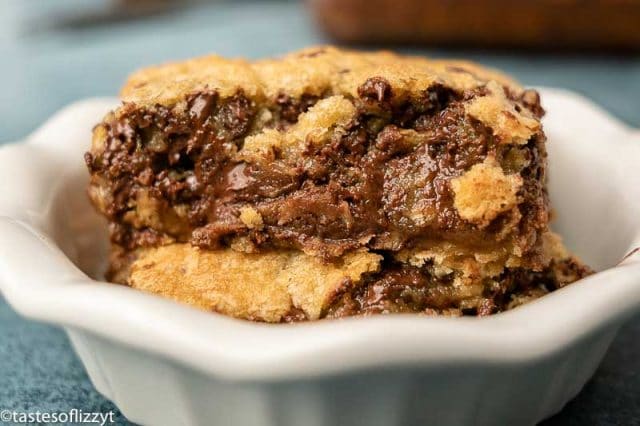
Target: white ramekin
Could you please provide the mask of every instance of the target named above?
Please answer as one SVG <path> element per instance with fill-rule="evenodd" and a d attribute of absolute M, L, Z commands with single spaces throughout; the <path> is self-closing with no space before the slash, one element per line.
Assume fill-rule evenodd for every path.
<path fill-rule="evenodd" d="M 487 318 L 432 318 L 409 315 L 366 317 L 288 325 L 257 324 L 206 313 L 124 287 L 93 280 L 104 265 L 106 244 L 105 225 L 89 205 L 85 192 L 87 173 L 81 155 L 89 147 L 91 127 L 117 102 L 112 99 L 96 99 L 79 102 L 63 109 L 24 142 L 0 148 L 0 288 L 11 305 L 25 316 L 65 327 L 96 388 L 115 403 L 130 420 L 143 424 L 190 425 L 297 425 L 532 424 L 560 410 L 567 401 L 576 395 L 597 367 L 620 325 L 640 307 L 640 136 L 577 94 L 554 89 L 542 89 L 550 163 L 550 193 L 557 215 L 555 227 L 574 251 L 601 272 L 523 307 Z"/>

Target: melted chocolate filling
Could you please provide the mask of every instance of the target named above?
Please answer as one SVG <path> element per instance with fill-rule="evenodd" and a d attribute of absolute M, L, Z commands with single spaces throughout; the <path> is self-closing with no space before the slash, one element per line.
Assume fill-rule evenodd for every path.
<path fill-rule="evenodd" d="M 484 279 L 482 294 L 472 300 L 461 296 L 459 288 L 453 286 L 453 275 L 435 277 L 428 272 L 428 268 L 419 268 L 387 261 L 381 272 L 368 274 L 361 283 L 355 286 L 347 280 L 322 314 L 320 318 L 339 318 L 347 316 L 398 313 L 422 313 L 430 315 L 439 315 L 447 312 L 462 315 L 484 316 L 504 311 L 508 309 L 514 295 L 524 295 L 536 290 L 539 294 L 553 291 L 592 273 L 590 269 L 570 259 L 557 262 L 553 262 L 540 273 L 521 268 L 506 269 L 499 277 Z M 284 318 L 282 322 L 293 322 L 307 319 L 303 312 L 296 310 Z"/>
<path fill-rule="evenodd" d="M 257 106 L 241 92 L 228 99 L 220 99 L 215 90 L 196 93 L 188 97 L 186 111 L 179 114 L 160 105 L 147 108 L 126 105 L 120 117 L 103 123 L 108 134 L 105 150 L 98 158 L 86 153 L 85 159 L 92 174 L 100 176 L 112 196 L 104 212 L 111 221 L 111 240 L 128 249 L 159 244 L 164 235 L 205 248 L 225 247 L 234 237 L 243 237 L 255 247 L 285 247 L 301 249 L 329 258 L 360 247 L 395 251 L 425 239 L 441 239 L 482 247 L 511 238 L 532 256 L 537 256 L 537 239 L 549 219 L 544 185 L 545 154 L 542 135 L 534 137 L 523 147 L 500 145 L 489 129 L 465 114 L 462 101 L 477 96 L 476 92 L 457 93 L 437 85 L 425 91 L 422 97 L 398 104 L 393 101 L 393 90 L 386 80 L 374 76 L 357 89 L 359 97 L 352 100 L 358 111 L 357 117 L 322 146 L 309 146 L 296 158 L 281 158 L 276 151 L 273 161 L 258 164 L 239 161 L 237 154 L 242 148 L 244 137 L 252 133 L 257 114 Z M 519 173 L 525 178 L 519 207 L 522 217 L 517 235 L 504 235 L 503 226 L 510 221 L 509 213 L 498 216 L 488 228 L 480 229 L 460 219 L 454 207 L 449 181 L 492 154 L 508 169 L 510 155 L 527 160 L 510 172 Z M 123 218 L 133 209 L 139 190 L 145 190 L 157 203 L 160 213 L 173 212 L 180 206 L 182 214 L 171 213 L 176 225 L 162 229 L 133 226 Z M 282 94 L 270 104 L 271 119 L 265 126 L 284 130 L 319 99 L 313 95 L 296 100 Z M 251 229 L 239 220 L 240 209 L 249 205 L 261 214 L 264 225 Z M 520 103 L 536 113 L 537 98 L 528 94 Z M 405 129 L 414 130 L 420 139 L 418 144 L 406 135 Z"/>

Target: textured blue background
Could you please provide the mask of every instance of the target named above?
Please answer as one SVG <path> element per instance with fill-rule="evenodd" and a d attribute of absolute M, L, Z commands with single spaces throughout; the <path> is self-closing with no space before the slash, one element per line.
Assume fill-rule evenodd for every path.
<path fill-rule="evenodd" d="M 129 72 L 144 65 L 212 52 L 232 56 L 261 57 L 324 42 L 300 4 L 285 2 L 235 1 L 204 4 L 167 15 L 158 16 L 133 23 L 121 23 L 83 29 L 59 28 L 57 17 L 104 5 L 104 1 L 69 0 L 53 2 L 34 0 L 2 0 L 0 6 L 0 79 L 3 83 L 0 93 L 0 141 L 6 142 L 24 137 L 60 107 L 80 98 L 115 94 Z M 35 411 L 65 411 L 74 407 L 86 411 L 118 411 L 113 405 L 96 393 L 62 331 L 57 328 L 26 321 L 19 316 L 0 298 L 0 409 Z M 464 57 L 503 69 L 527 84 L 564 87 L 580 92 L 595 100 L 628 124 L 640 127 L 640 57 L 634 56 L 555 54 L 429 49 L 412 49 L 415 54 Z M 562 413 L 549 421 L 548 425 L 640 425 L 640 317 L 636 317 L 621 332 L 594 378 L 575 401 L 570 403 Z M 117 418 L 120 423 L 127 423 L 119 413 Z"/>

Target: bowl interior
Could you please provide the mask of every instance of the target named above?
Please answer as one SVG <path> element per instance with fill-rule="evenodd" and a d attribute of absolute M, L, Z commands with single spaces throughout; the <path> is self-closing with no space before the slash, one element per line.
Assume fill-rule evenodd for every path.
<path fill-rule="evenodd" d="M 562 236 L 567 246 L 592 267 L 598 271 L 613 267 L 640 244 L 640 135 L 624 127 L 586 100 L 566 92 L 544 91 L 542 100 L 547 112 L 544 125 L 548 140 L 549 181 L 548 186 L 554 217 L 551 227 Z"/>

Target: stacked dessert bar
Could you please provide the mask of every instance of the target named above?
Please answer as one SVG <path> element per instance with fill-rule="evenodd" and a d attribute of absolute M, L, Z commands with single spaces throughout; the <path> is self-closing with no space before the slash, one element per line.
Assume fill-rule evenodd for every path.
<path fill-rule="evenodd" d="M 94 205 L 109 221 L 112 249 L 108 279 L 206 309 L 245 319 L 272 322 L 310 320 L 376 313 L 416 312 L 434 315 L 485 315 L 509 309 L 585 276 L 590 271 L 564 249 L 558 237 L 549 230 L 550 211 L 546 187 L 546 154 L 539 95 L 497 72 L 463 61 L 430 60 L 385 52 L 365 53 L 317 46 L 276 59 L 251 62 L 211 56 L 144 69 L 131 76 L 122 92 L 122 104 L 95 127 L 91 150 L 84 156 L 91 175 L 89 194 Z"/>

